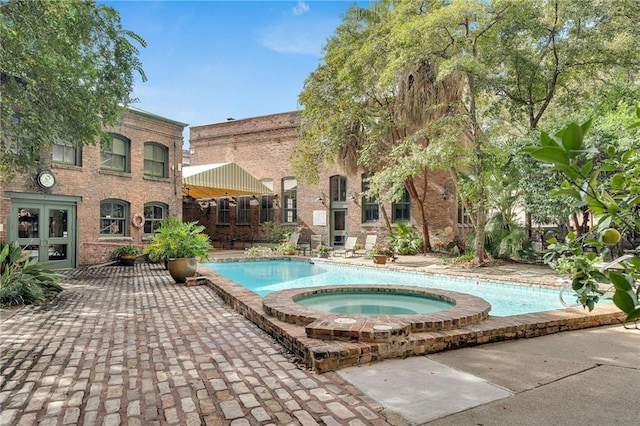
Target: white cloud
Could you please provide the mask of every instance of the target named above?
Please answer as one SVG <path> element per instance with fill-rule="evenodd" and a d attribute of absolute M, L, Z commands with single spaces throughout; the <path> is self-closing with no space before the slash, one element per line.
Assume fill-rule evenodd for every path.
<path fill-rule="evenodd" d="M 301 0 L 299 0 L 297 4 L 292 8 L 292 12 L 294 16 L 298 16 L 303 14 L 309 11 L 310 7 L 307 3 Z"/>
<path fill-rule="evenodd" d="M 301 21 L 281 23 L 270 26 L 261 30 L 257 37 L 258 43 L 268 49 L 281 53 L 288 53 L 310 55 L 320 57 L 322 53 L 322 49 L 326 43 L 327 39 L 332 33 L 336 25 L 336 20 Z"/>

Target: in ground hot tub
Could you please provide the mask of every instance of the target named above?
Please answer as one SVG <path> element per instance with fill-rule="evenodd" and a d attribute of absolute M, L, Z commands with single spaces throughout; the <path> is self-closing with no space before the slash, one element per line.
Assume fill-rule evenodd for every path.
<path fill-rule="evenodd" d="M 319 311 L 342 314 L 352 314 L 356 315 L 365 314 L 370 315 L 374 314 L 393 315 L 426 314 L 442 311 L 454 307 L 455 303 L 428 296 L 412 294 L 402 294 L 394 292 L 368 291 L 361 291 L 357 292 L 317 293 L 295 299 L 296 303 L 305 307 Z"/>
<path fill-rule="evenodd" d="M 292 289 L 271 293 L 263 298 L 263 308 L 266 313 L 284 322 L 305 326 L 306 337 L 327 340 L 341 340 L 386 343 L 406 340 L 411 333 L 448 330 L 479 323 L 487 317 L 491 307 L 489 303 L 482 299 L 471 295 L 443 290 L 409 286 L 379 285 L 341 285 Z M 330 307 L 313 308 L 303 304 L 308 303 L 319 305 L 338 299 L 343 301 L 335 303 L 338 310 L 349 311 L 347 300 L 355 301 L 356 311 L 374 309 L 380 310 L 384 300 L 396 301 L 390 304 L 390 312 L 333 312 Z M 409 312 L 415 303 L 423 305 L 423 309 L 430 309 L 437 305 L 436 311 L 426 312 Z M 369 299 L 378 301 L 373 303 L 365 299 Z"/>

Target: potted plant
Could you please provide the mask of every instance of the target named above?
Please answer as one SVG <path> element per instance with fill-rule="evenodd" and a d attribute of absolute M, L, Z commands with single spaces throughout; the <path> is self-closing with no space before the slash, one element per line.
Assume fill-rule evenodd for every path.
<path fill-rule="evenodd" d="M 111 253 L 112 258 L 118 261 L 121 265 L 126 266 L 134 266 L 137 258 L 140 254 L 140 250 L 138 247 L 131 244 L 121 246 L 114 249 Z"/>
<path fill-rule="evenodd" d="M 280 254 L 291 255 L 295 254 L 295 253 L 297 249 L 297 244 L 294 242 L 290 241 L 287 241 L 280 243 L 276 249 L 276 252 Z"/>
<path fill-rule="evenodd" d="M 188 277 L 196 276 L 197 260 L 206 260 L 209 251 L 213 249 L 208 236 L 203 233 L 205 227 L 194 222 L 183 222 L 174 217 L 167 217 L 157 229 L 153 239 L 144 249 L 144 253 L 149 254 L 150 258 L 166 258 L 168 271 L 177 283 L 184 283 Z"/>
<path fill-rule="evenodd" d="M 374 245 L 372 252 L 372 256 L 374 263 L 379 264 L 385 264 L 389 258 L 392 262 L 396 259 L 395 252 L 394 248 L 390 242 L 386 241 L 382 241 Z"/>
<path fill-rule="evenodd" d="M 316 249 L 317 253 L 317 257 L 322 258 L 326 258 L 328 257 L 328 253 L 332 250 L 332 247 L 323 245 L 319 245 Z"/>

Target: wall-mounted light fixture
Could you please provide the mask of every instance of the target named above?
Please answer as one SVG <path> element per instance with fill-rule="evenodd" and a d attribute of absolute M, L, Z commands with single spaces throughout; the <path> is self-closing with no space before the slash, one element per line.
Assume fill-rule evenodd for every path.
<path fill-rule="evenodd" d="M 355 192 L 350 195 L 349 200 L 353 202 L 357 205 L 359 205 L 359 194 L 356 192 Z"/>
<path fill-rule="evenodd" d="M 315 199 L 316 202 L 320 202 L 322 205 L 326 207 L 325 198 L 325 197 L 324 193 L 321 193 L 320 196 Z"/>
<path fill-rule="evenodd" d="M 274 194 L 273 197 L 273 207 L 279 208 L 280 206 L 279 198 L 278 194 Z"/>

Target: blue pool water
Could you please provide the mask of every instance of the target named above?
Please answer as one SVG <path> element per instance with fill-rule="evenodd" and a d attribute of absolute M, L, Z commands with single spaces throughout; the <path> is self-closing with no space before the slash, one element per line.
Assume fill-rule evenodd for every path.
<path fill-rule="evenodd" d="M 392 315 L 415 314 L 425 314 L 443 311 L 455 305 L 448 302 L 431 298 L 403 294 L 368 292 L 359 292 L 355 293 L 341 292 L 336 294 L 326 293 L 315 294 L 298 299 L 296 303 L 309 308 L 326 312 L 349 314 L 375 314 Z"/>
<path fill-rule="evenodd" d="M 451 277 L 447 277 L 406 272 L 401 272 L 332 264 L 290 260 L 271 260 L 269 261 L 211 262 L 203 265 L 261 296 L 277 291 L 294 288 L 346 284 L 350 285 L 367 284 L 407 285 L 448 290 L 469 294 L 482 298 L 491 304 L 490 316 L 506 316 L 559 309 L 564 308 L 559 299 L 559 292 L 555 290 Z"/>

